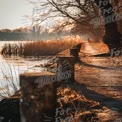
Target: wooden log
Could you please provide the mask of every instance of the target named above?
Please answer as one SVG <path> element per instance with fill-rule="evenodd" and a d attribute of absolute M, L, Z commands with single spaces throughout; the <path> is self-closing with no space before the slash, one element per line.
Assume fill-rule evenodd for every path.
<path fill-rule="evenodd" d="M 75 60 L 74 62 L 74 57 L 58 57 L 58 61 L 57 68 L 58 69 L 57 72 L 57 77 L 58 81 L 66 80 L 65 81 L 67 80 L 70 81 L 74 81 L 74 66 Z"/>
<path fill-rule="evenodd" d="M 57 103 L 56 98 L 56 84 L 55 80 L 56 78 L 56 74 L 47 72 L 41 72 L 39 73 L 25 73 L 20 75 L 20 84 L 22 92 L 21 107 L 21 122 L 43 122 L 47 120 L 54 121 L 55 116 L 56 104 Z M 51 118 L 48 118 L 49 117 Z"/>

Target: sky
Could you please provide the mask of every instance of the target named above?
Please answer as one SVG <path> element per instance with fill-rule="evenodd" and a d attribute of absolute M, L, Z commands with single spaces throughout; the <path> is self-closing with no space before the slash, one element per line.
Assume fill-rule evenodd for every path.
<path fill-rule="evenodd" d="M 15 29 L 21 27 L 23 27 L 27 24 L 25 24 L 27 20 L 22 16 L 27 15 L 32 15 L 33 9 L 33 5 L 32 5 L 26 0 L 0 0 L 0 29 Z"/>

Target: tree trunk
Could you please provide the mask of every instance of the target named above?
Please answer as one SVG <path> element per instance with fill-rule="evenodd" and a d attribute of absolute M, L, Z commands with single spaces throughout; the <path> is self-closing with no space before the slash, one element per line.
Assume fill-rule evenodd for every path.
<path fill-rule="evenodd" d="M 96 3 L 100 9 L 105 22 L 105 34 L 103 38 L 103 41 L 109 46 L 110 50 L 111 48 L 120 46 L 121 39 L 121 35 L 118 31 L 117 24 L 115 17 L 116 15 L 114 10 L 113 12 L 113 8 L 110 2 L 108 1 L 110 0 L 95 0 Z"/>

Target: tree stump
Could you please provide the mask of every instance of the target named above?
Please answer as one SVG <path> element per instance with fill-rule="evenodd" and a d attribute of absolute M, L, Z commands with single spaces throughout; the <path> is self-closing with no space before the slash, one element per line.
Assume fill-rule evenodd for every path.
<path fill-rule="evenodd" d="M 56 98 L 56 83 L 55 78 L 56 80 L 56 75 L 54 73 L 46 72 L 43 72 L 39 73 L 25 73 L 20 75 L 20 84 L 22 92 L 21 107 L 21 122 L 40 122 L 49 121 L 54 121 L 55 116 L 56 104 L 57 103 Z"/>

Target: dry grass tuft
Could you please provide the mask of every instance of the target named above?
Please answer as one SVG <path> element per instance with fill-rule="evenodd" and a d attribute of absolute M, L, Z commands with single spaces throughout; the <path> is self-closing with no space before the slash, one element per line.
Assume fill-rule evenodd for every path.
<path fill-rule="evenodd" d="M 70 108 L 70 110 L 72 110 L 67 113 L 66 114 L 64 118 L 65 118 L 64 121 L 65 122 L 65 120 L 67 117 L 68 116 L 71 122 L 77 122 L 84 121 L 84 122 L 86 121 L 93 122 L 97 119 L 98 119 L 95 112 L 92 110 L 95 108 L 100 107 L 100 103 L 95 101 L 90 100 L 86 98 L 85 97 L 82 93 L 80 94 L 73 90 L 69 87 L 65 88 L 59 87 L 57 93 L 58 97 L 58 101 L 61 108 L 65 110 L 66 108 Z"/>
<path fill-rule="evenodd" d="M 42 56 L 51 55 L 55 55 L 59 53 L 61 51 L 71 48 L 73 46 L 78 44 L 82 42 L 82 39 L 81 38 L 77 38 L 73 37 L 72 38 L 70 37 L 66 37 L 61 40 L 55 40 L 39 41 L 34 41 L 27 43 L 25 43 L 24 48 L 24 55 L 27 56 L 31 56 L 29 55 L 34 56 Z"/>

